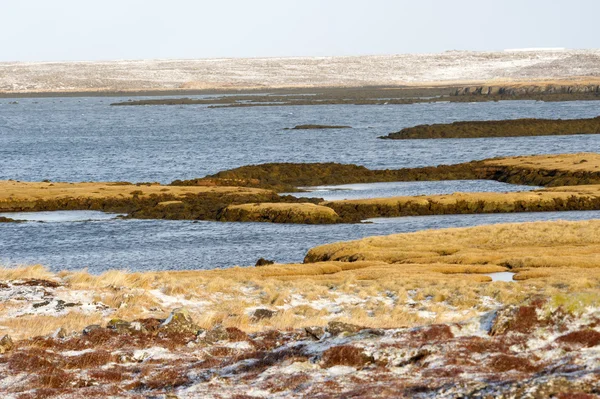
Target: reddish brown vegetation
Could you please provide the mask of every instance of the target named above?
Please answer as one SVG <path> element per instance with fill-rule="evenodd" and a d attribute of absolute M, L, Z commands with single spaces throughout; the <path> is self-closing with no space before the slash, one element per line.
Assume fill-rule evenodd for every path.
<path fill-rule="evenodd" d="M 354 346 L 346 345 L 341 346 L 337 346 L 330 348 L 323 353 L 321 367 L 327 368 L 339 365 L 361 368 L 373 362 L 373 358 L 366 355 L 362 349 Z"/>
<path fill-rule="evenodd" d="M 556 341 L 562 343 L 573 344 L 580 345 L 586 347 L 591 347 L 595 346 L 600 345 L 600 332 L 590 329 L 581 330 L 572 332 L 557 338 Z"/>
<path fill-rule="evenodd" d="M 428 342 L 432 342 L 443 341 L 454 338 L 454 336 L 449 325 L 438 324 L 415 330 L 411 334 L 414 339 L 423 341 Z"/>
<path fill-rule="evenodd" d="M 502 354 L 496 356 L 489 362 L 489 366 L 494 370 L 498 372 L 516 371 L 525 372 L 534 372 L 539 370 L 540 368 L 534 365 L 527 359 L 520 357 Z"/>

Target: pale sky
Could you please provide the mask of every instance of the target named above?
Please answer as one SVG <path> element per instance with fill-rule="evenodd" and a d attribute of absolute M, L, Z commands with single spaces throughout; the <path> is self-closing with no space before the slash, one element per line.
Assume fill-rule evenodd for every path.
<path fill-rule="evenodd" d="M 115 59 L 257 57 L 361 55 L 439 52 L 449 50 L 502 50 L 508 48 L 551 47 L 581 48 L 600 48 L 600 36 L 596 23 L 600 14 L 600 1 L 594 0 L 233 0 L 0 0 L 0 61 L 110 60 Z"/>

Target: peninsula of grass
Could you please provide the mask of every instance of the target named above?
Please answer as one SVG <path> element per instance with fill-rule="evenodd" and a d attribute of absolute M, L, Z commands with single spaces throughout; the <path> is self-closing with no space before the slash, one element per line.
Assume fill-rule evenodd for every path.
<path fill-rule="evenodd" d="M 0 181 L 0 212 L 69 210 L 94 210 L 123 213 L 132 218 L 153 219 L 208 220 L 227 222 L 266 222 L 318 224 L 358 222 L 367 218 L 418 215 L 582 210 L 600 210 L 600 155 L 595 153 L 579 153 L 501 158 L 451 165 L 391 170 L 371 170 L 361 166 L 330 163 L 301 164 L 285 163 L 246 166 L 198 179 L 175 181 L 170 185 L 117 183 L 69 183 Z M 511 193 L 469 193 L 324 202 L 321 198 L 298 198 L 277 193 L 300 191 L 297 187 L 374 182 L 461 180 L 485 179 L 517 184 L 544 186 L 541 190 Z"/>

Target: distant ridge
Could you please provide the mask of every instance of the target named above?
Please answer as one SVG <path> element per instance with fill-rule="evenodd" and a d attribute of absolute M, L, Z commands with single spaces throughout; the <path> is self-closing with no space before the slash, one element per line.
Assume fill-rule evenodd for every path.
<path fill-rule="evenodd" d="M 518 49 L 494 52 L 451 51 L 437 54 L 420 54 L 338 57 L 252 58 L 242 59 L 162 60 L 52 62 L 0 62 L 0 94 L 16 93 L 116 92 L 184 90 L 294 88 L 317 87 L 343 87 L 421 85 L 456 85 L 489 82 L 526 82 L 600 78 L 600 50 L 528 49 Z"/>

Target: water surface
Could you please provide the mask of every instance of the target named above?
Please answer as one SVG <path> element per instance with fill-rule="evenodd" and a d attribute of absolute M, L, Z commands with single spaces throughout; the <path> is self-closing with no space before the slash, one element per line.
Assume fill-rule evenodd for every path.
<path fill-rule="evenodd" d="M 451 227 L 463 227 L 495 223 L 520 222 L 543 220 L 577 220 L 600 219 L 600 211 L 575 212 L 516 213 L 508 214 L 427 216 L 371 219 L 373 223 L 328 225 L 299 225 L 260 223 L 232 223 L 150 220 L 126 220 L 114 219 L 82 222 L 26 223 L 0 223 L 0 264 L 8 265 L 31 264 L 44 264 L 55 270 L 88 268 L 95 273 L 117 268 L 137 271 L 193 269 L 209 269 L 239 265 L 252 265 L 261 257 L 284 263 L 301 262 L 309 249 L 320 244 L 357 239 L 369 236 Z"/>
<path fill-rule="evenodd" d="M 410 196 L 444 194 L 450 194 L 458 192 L 507 192 L 528 191 L 541 188 L 542 187 L 509 184 L 490 180 L 452 180 L 450 181 L 430 181 L 408 182 L 391 182 L 324 186 L 304 187 L 299 187 L 308 192 L 292 193 L 288 193 L 297 197 L 319 197 L 328 201 L 376 198 L 400 196 Z"/>
<path fill-rule="evenodd" d="M 0 179 L 71 181 L 97 181 L 170 182 L 176 179 L 196 178 L 243 165 L 271 162 L 333 162 L 357 164 L 376 169 L 426 166 L 457 163 L 500 156 L 548 153 L 595 151 L 600 150 L 600 135 L 550 136 L 532 137 L 423 140 L 382 140 L 377 137 L 414 125 L 470 120 L 529 118 L 584 118 L 600 115 L 599 103 L 594 101 L 553 102 L 517 101 L 391 105 L 344 105 L 286 106 L 210 109 L 205 105 L 110 107 L 110 102 L 127 101 L 127 97 L 94 97 L 90 98 L 22 98 L 17 105 L 9 105 L 10 99 L 0 99 Z M 282 130 L 299 124 L 351 125 L 353 129 L 331 130 Z"/>

